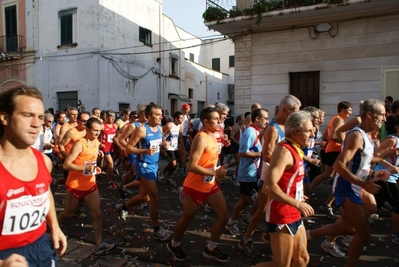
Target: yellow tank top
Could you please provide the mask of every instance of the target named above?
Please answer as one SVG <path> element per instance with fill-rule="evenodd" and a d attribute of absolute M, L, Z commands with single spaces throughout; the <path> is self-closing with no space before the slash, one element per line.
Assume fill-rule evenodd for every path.
<path fill-rule="evenodd" d="M 203 132 L 201 132 L 194 138 L 198 138 L 200 136 L 206 139 L 208 146 L 201 156 L 199 160 L 198 165 L 209 169 L 215 169 L 218 161 L 218 156 L 219 152 L 217 140 L 213 135 L 211 136 Z M 206 176 L 193 173 L 189 172 L 186 178 L 185 178 L 183 186 L 192 188 L 198 191 L 206 193 L 210 192 L 214 186 L 216 182 L 214 176 Z"/>

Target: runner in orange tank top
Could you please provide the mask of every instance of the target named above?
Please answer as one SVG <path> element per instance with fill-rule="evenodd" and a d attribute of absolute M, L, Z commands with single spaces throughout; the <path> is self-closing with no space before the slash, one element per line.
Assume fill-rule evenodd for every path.
<path fill-rule="evenodd" d="M 58 214 L 58 220 L 61 224 L 66 219 L 73 215 L 81 200 L 85 201 L 91 212 L 93 221 L 94 238 L 96 247 L 96 254 L 100 254 L 113 248 L 116 244 L 109 244 L 102 241 L 102 229 L 101 206 L 101 201 L 97 185 L 95 179 L 95 174 L 102 171 L 100 168 L 96 166 L 96 162 L 99 151 L 99 141 L 97 139 L 101 132 L 101 122 L 96 118 L 91 118 L 87 120 L 86 127 L 86 135 L 74 143 L 70 152 L 66 158 L 63 167 L 70 172 L 69 173 L 66 185 L 65 210 Z"/>
<path fill-rule="evenodd" d="M 194 138 L 191 149 L 191 154 L 189 162 L 188 176 L 185 178 L 183 190 L 184 195 L 183 202 L 183 214 L 180 220 L 176 224 L 174 229 L 173 238 L 168 244 L 167 248 L 173 255 L 176 260 L 180 261 L 184 261 L 188 259 L 187 255 L 181 249 L 180 241 L 183 236 L 185 231 L 194 219 L 199 207 L 202 203 L 207 202 L 213 209 L 216 215 L 216 219 L 211 228 L 211 237 L 203 252 L 203 256 L 207 258 L 214 259 L 220 262 L 228 262 L 230 257 L 218 249 L 217 243 L 223 231 L 228 218 L 227 206 L 226 201 L 215 179 L 220 179 L 224 178 L 227 171 L 227 164 L 216 169 L 219 151 L 217 142 L 214 133 L 220 128 L 220 122 L 219 113 L 213 108 L 206 108 L 201 111 L 200 118 L 204 126 L 204 131 L 200 133 Z"/>

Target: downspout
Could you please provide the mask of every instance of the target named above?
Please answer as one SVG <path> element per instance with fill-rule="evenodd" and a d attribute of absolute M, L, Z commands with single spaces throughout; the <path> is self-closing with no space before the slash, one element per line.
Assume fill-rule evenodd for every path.
<path fill-rule="evenodd" d="M 158 84 L 159 82 L 159 97 L 158 102 L 165 110 L 165 98 L 163 85 L 162 80 L 162 56 L 161 58 L 162 51 L 161 47 L 162 43 L 162 34 L 161 21 L 163 17 L 161 6 L 163 4 L 159 3 L 159 35 L 158 33 L 159 39 L 159 59 L 158 63 L 159 67 L 159 71 L 158 75 L 159 79 Z"/>

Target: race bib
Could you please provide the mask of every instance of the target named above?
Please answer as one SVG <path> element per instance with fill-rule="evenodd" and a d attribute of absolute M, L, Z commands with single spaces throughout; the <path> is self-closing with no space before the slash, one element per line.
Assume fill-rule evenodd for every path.
<path fill-rule="evenodd" d="M 304 181 L 299 181 L 301 182 L 296 183 L 296 188 L 295 199 L 299 201 L 303 201 L 304 197 L 303 182 Z"/>
<path fill-rule="evenodd" d="M 204 176 L 203 181 L 203 183 L 211 183 L 215 181 L 215 176 L 211 176 L 207 175 L 208 176 Z M 210 168 L 210 169 L 215 170 L 215 166 L 214 168 Z"/>
<path fill-rule="evenodd" d="M 85 171 L 82 172 L 83 175 L 89 176 L 96 175 L 96 168 L 97 162 L 95 161 L 91 162 L 85 161 L 84 164 L 84 166 L 94 166 L 93 172 Z"/>
<path fill-rule="evenodd" d="M 107 140 L 108 143 L 113 143 L 113 139 L 115 135 L 116 134 L 109 134 Z"/>
<path fill-rule="evenodd" d="M 7 203 L 2 231 L 2 235 L 12 235 L 21 234 L 38 229 L 42 224 L 44 222 L 47 215 L 50 207 L 50 203 L 48 197 L 48 191 L 42 194 L 37 196 L 25 196 L 15 199 L 6 201 Z"/>
<path fill-rule="evenodd" d="M 158 139 L 150 141 L 150 148 L 154 148 L 156 149 L 156 153 L 158 153 L 160 151 L 160 147 L 162 143 L 162 139 Z"/>
<path fill-rule="evenodd" d="M 364 181 L 366 181 L 369 174 L 369 169 L 365 168 L 367 169 L 360 169 L 357 174 L 356 176 L 357 176 L 363 180 Z"/>

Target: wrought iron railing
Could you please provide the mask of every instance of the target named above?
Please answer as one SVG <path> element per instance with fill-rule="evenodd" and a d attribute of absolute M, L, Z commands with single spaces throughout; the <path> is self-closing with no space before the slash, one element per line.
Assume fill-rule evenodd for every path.
<path fill-rule="evenodd" d="M 26 46 L 25 41 L 25 37 L 21 35 L 2 35 L 4 36 L 0 36 L 0 51 L 3 52 L 21 52 Z"/>

